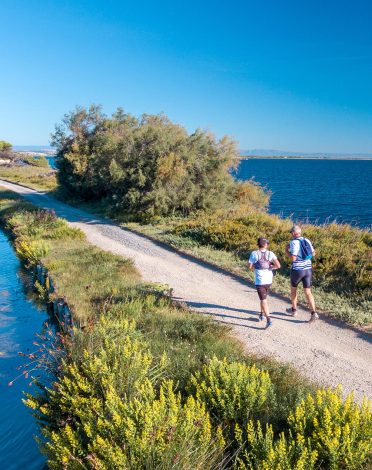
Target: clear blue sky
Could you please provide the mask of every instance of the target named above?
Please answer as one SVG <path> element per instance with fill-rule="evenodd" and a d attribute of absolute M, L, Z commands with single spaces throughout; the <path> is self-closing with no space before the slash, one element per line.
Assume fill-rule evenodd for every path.
<path fill-rule="evenodd" d="M 184 125 L 191 131 L 198 127 L 211 130 L 218 136 L 228 134 L 238 140 L 240 149 L 269 148 L 297 151 L 354 152 L 372 152 L 372 1 L 331 0 L 189 1 L 63 0 L 1 0 L 0 50 L 0 138 L 16 144 L 46 144 L 56 122 L 77 104 L 101 103 L 108 114 L 120 105 L 133 114 L 165 112 L 172 119 Z"/>

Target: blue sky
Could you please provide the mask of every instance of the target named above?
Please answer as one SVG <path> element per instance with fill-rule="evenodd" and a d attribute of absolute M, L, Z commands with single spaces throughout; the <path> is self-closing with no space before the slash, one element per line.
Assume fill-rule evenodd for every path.
<path fill-rule="evenodd" d="M 18 145 L 47 143 L 56 122 L 76 105 L 102 104 L 108 114 L 120 105 L 133 114 L 165 112 L 171 119 L 184 125 L 190 132 L 198 127 L 211 130 L 219 137 L 227 133 L 237 140 L 241 149 L 266 148 L 310 152 L 372 152 L 372 2 L 355 0 L 237 1 L 169 1 L 59 0 L 2 0 L 1 6 L 0 49 L 1 64 L 0 79 L 0 137 Z"/>

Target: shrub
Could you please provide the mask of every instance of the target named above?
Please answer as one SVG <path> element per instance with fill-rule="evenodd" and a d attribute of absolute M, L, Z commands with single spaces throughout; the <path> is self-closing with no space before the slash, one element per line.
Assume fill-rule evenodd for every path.
<path fill-rule="evenodd" d="M 251 418 L 262 417 L 269 402 L 273 397 L 273 387 L 268 373 L 258 369 L 255 365 L 249 366 L 243 363 L 237 362 L 228 363 L 227 359 L 221 360 L 214 357 L 210 362 L 192 376 L 188 388 L 199 400 L 203 402 L 213 418 L 224 426 L 231 428 L 238 422 L 241 426 Z"/>
<path fill-rule="evenodd" d="M 340 390 L 317 390 L 315 398 L 310 395 L 298 405 L 288 418 L 286 431 L 281 433 L 276 440 L 272 427 L 267 425 L 264 433 L 259 422 L 255 425 L 251 420 L 243 431 L 238 425 L 235 430 L 235 438 L 241 449 L 236 458 L 237 468 L 268 469 L 309 469 L 322 468 L 331 470 L 346 469 L 350 470 L 366 468 L 371 457 L 372 445 L 372 418 L 370 410 L 370 403 L 367 399 L 359 407 L 353 400 L 352 393 L 343 401 Z"/>
<path fill-rule="evenodd" d="M 42 155 L 43 156 L 28 156 L 22 157 L 22 160 L 29 165 L 42 168 L 47 168 L 49 167 L 49 163 L 46 157 Z"/>
<path fill-rule="evenodd" d="M 44 257 L 48 254 L 50 247 L 48 244 L 41 240 L 22 240 L 22 239 L 16 242 L 15 247 L 17 253 L 20 258 L 26 262 L 28 266 L 33 266 L 39 263 L 43 257 Z"/>
<path fill-rule="evenodd" d="M 269 198 L 258 185 L 250 182 L 236 183 L 229 170 L 237 165 L 239 157 L 235 142 L 225 136 L 217 141 L 212 134 L 198 130 L 189 135 L 183 127 L 173 123 L 164 115 L 143 115 L 138 119 L 118 109 L 110 118 L 102 113 L 100 107 L 93 106 L 89 109 L 78 108 L 66 115 L 53 136 L 53 143 L 57 149 L 58 180 L 63 190 L 88 201 L 106 201 L 117 217 L 118 213 L 131 214 L 134 218 L 146 220 L 159 216 L 187 215 L 194 211 L 214 210 L 219 207 L 228 207 L 236 205 L 266 207 Z"/>
<path fill-rule="evenodd" d="M 2 140 L 0 140 L 0 152 L 2 152 L 11 151 L 12 147 L 12 144 L 6 141 Z"/>
<path fill-rule="evenodd" d="M 264 432 L 259 421 L 255 426 L 253 421 L 249 421 L 244 432 L 237 425 L 235 429 L 235 437 L 239 450 L 237 454 L 234 467 L 238 469 L 265 470 L 312 470 L 316 468 L 317 452 L 308 448 L 302 441 L 297 441 L 291 436 L 287 439 L 283 432 L 275 441 L 273 428 L 267 424 Z"/>
<path fill-rule="evenodd" d="M 38 239 L 40 238 L 58 240 L 56 239 L 82 239 L 85 237 L 82 231 L 76 228 L 69 226 L 65 220 L 58 218 L 53 210 L 38 209 L 27 204 L 23 203 L 19 203 L 9 209 L 5 217 L 7 229 L 12 231 L 15 236 L 30 239 Z"/>
<path fill-rule="evenodd" d="M 135 328 L 135 324 L 123 318 L 111 319 L 102 314 L 91 336 L 79 331 L 71 344 L 70 356 L 62 363 L 61 372 L 53 387 L 44 389 L 46 394 L 35 397 L 28 394 L 26 404 L 35 410 L 41 423 L 46 442 L 43 446 L 50 468 L 97 468 L 112 469 L 135 468 L 193 468 L 197 469 L 218 468 L 224 444 L 220 431 L 213 435 L 209 416 L 202 404 L 190 396 L 183 404 L 180 394 L 175 393 L 172 381 L 163 381 L 158 373 L 154 374 L 152 357 Z M 154 386 L 159 381 L 159 390 Z"/>
<path fill-rule="evenodd" d="M 288 421 L 291 431 L 297 440 L 303 440 L 311 443 L 311 447 L 317 451 L 321 465 L 332 470 L 343 468 L 351 470 L 361 468 L 371 454 L 372 450 L 372 428 L 371 403 L 365 399 L 360 407 L 353 400 L 352 393 L 343 401 L 340 389 L 334 390 L 318 390 L 315 398 L 309 395 L 289 416 Z"/>
<path fill-rule="evenodd" d="M 368 299 L 371 295 L 372 247 L 372 234 L 346 225 L 331 224 L 322 226 L 303 225 L 304 235 L 312 240 L 317 253 L 314 259 L 314 280 L 316 285 L 328 290 L 343 293 L 358 292 Z M 290 242 L 288 232 L 291 224 L 291 220 L 283 220 L 276 216 L 257 212 L 246 213 L 242 216 L 236 213 L 217 212 L 214 216 L 201 216 L 178 224 L 173 230 L 174 234 L 193 240 L 202 245 L 209 245 L 215 248 L 234 252 L 241 258 L 247 260 L 250 251 L 256 249 L 258 236 L 264 236 L 270 239 L 270 249 L 276 253 L 282 264 L 282 272 L 289 273 L 290 262 L 285 252 L 286 245 Z"/>

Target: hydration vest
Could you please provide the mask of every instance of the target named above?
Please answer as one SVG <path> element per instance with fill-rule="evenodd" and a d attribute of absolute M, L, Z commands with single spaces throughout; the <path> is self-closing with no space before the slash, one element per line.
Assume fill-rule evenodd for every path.
<path fill-rule="evenodd" d="M 271 268 L 271 262 L 269 261 L 270 253 L 268 250 L 264 252 L 258 251 L 261 253 L 261 257 L 254 263 L 254 268 L 260 270 L 266 270 Z M 267 258 L 266 256 L 267 254 Z"/>

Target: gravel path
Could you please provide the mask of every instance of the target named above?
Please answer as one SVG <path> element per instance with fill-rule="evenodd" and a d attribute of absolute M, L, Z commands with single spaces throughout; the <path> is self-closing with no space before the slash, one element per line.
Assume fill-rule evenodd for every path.
<path fill-rule="evenodd" d="M 0 185 L 21 195 L 31 202 L 42 207 L 55 209 L 57 214 L 84 231 L 89 242 L 103 249 L 125 257 L 131 257 L 145 280 L 167 284 L 173 288 L 174 296 L 177 300 L 187 302 L 192 309 L 205 315 L 209 315 L 218 321 L 231 325 L 234 333 L 243 343 L 248 351 L 274 357 L 281 361 L 290 362 L 305 375 L 316 383 L 334 386 L 341 384 L 346 392 L 354 390 L 358 401 L 364 395 L 372 397 L 372 385 L 371 336 L 343 324 L 324 317 L 314 324 L 309 323 L 309 313 L 301 309 L 295 319 L 284 313 L 289 303 L 278 297 L 270 297 L 273 325 L 269 330 L 264 330 L 265 322 L 258 321 L 258 301 L 255 289 L 235 276 L 224 273 L 205 264 L 175 252 L 142 236 L 121 228 L 107 220 L 95 217 L 88 213 L 71 207 L 34 190 L 0 180 Z"/>

